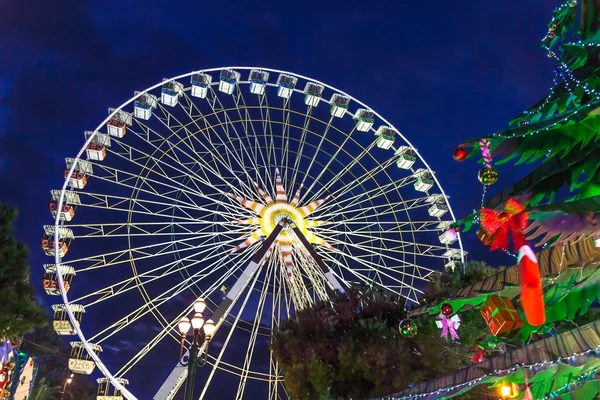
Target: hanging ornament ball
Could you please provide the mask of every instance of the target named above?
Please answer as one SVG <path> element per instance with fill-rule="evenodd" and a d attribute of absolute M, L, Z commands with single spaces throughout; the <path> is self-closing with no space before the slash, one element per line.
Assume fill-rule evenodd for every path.
<path fill-rule="evenodd" d="M 411 319 L 405 319 L 400 322 L 399 326 L 399 330 L 402 335 L 406 337 L 413 337 L 417 335 L 418 330 L 417 326 L 415 322 L 410 320 Z"/>
<path fill-rule="evenodd" d="M 493 168 L 483 167 L 479 172 L 478 176 L 479 180 L 483 185 L 488 186 L 492 185 L 497 182 L 499 175 L 498 171 L 495 168 L 491 167 Z"/>
<path fill-rule="evenodd" d="M 554 31 L 552 31 L 548 33 L 548 37 L 552 39 L 553 38 L 557 35 L 556 34 Z"/>
<path fill-rule="evenodd" d="M 463 147 L 459 147 L 454 150 L 453 155 L 454 160 L 460 162 L 464 161 L 467 157 L 468 153 L 467 152 Z"/>
<path fill-rule="evenodd" d="M 548 51 L 547 53 L 547 57 L 549 58 L 553 58 L 554 57 L 554 53 L 552 51 Z"/>
<path fill-rule="evenodd" d="M 454 226 L 453 228 L 455 232 L 461 232 L 461 228 L 462 230 L 461 226 L 457 225 L 458 226 Z"/>
<path fill-rule="evenodd" d="M 446 303 L 441 306 L 440 311 L 444 316 L 448 317 L 452 315 L 454 311 L 452 305 L 448 303 Z"/>
<path fill-rule="evenodd" d="M 570 7 L 575 7 L 577 5 L 577 1 L 575 0 L 571 0 L 569 3 Z"/>
<path fill-rule="evenodd" d="M 557 27 L 557 25 L 555 24 L 551 24 L 549 28 L 550 31 L 556 31 Z"/>

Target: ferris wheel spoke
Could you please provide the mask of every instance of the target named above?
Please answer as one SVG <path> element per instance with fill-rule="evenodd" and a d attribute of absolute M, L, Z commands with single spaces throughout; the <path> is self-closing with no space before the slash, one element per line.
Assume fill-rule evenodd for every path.
<path fill-rule="evenodd" d="M 152 257 L 170 254 L 180 251 L 185 251 L 196 250 L 198 245 L 189 242 L 198 239 L 195 237 L 185 237 L 185 238 L 167 241 L 134 247 L 96 254 L 81 258 L 69 260 L 69 264 L 75 266 L 82 264 L 86 267 L 75 268 L 77 273 L 108 267 Z M 238 236 L 228 238 L 225 233 L 221 235 L 226 237 L 222 240 L 236 241 L 240 239 Z M 210 246 L 214 247 L 214 244 L 206 243 L 205 246 Z M 174 246 L 179 245 L 183 246 L 180 250 Z"/>
<path fill-rule="evenodd" d="M 335 117 L 331 115 L 329 120 L 327 123 L 323 133 L 320 138 L 320 140 L 316 150 L 313 154 L 310 162 L 305 173 L 305 176 L 309 175 L 311 169 L 315 163 L 317 157 L 320 153 L 322 146 L 327 134 L 331 128 L 331 124 Z M 314 179 L 299 200 L 301 204 L 306 197 L 307 197 L 317 182 Z M 314 194 L 311 199 L 306 202 L 309 203 L 319 198 L 318 194 Z M 327 190 L 325 189 L 321 191 L 324 193 Z"/>
<path fill-rule="evenodd" d="M 388 160 L 378 164 L 373 168 L 365 172 L 361 179 L 354 180 L 334 191 L 330 195 L 330 197 L 337 198 L 342 198 L 345 194 L 355 190 L 364 183 L 370 180 L 377 182 L 376 176 L 394 163 L 393 159 L 388 159 Z M 346 171 L 348 171 L 359 162 L 355 160 L 343 170 L 347 170 L 339 173 L 332 179 L 318 192 L 312 198 L 316 198 L 339 181 Z M 407 184 L 412 179 L 416 179 L 411 176 L 402 179 L 399 183 L 397 187 L 401 187 Z M 374 145 L 374 142 L 362 153 L 366 154 Z"/>
<path fill-rule="evenodd" d="M 157 159 L 139 151 L 130 146 L 120 144 L 123 149 L 127 153 L 122 153 L 111 150 L 112 153 L 120 157 L 141 168 L 141 170 L 147 172 L 146 176 L 132 174 L 128 174 L 138 177 L 155 191 L 157 191 L 151 184 L 163 185 L 175 189 L 179 192 L 183 193 L 189 198 L 193 196 L 226 207 L 231 205 L 213 197 L 203 194 L 204 190 L 196 184 L 198 180 L 205 185 L 212 186 L 222 197 L 226 193 L 214 185 L 203 181 L 192 171 L 188 169 L 183 171 L 167 163 L 161 159 Z M 194 186 L 195 190 L 190 189 L 190 185 L 185 185 L 176 178 L 190 178 Z M 167 166 L 180 175 L 173 175 L 166 172 L 163 167 Z M 155 177 L 164 179 L 166 182 L 158 181 L 147 176 L 152 174 L 157 176 Z M 138 161 L 147 156 L 146 164 L 143 164 Z M 134 158 L 133 153 L 134 150 L 142 154 Z M 123 175 L 124 171 L 118 171 Z M 148 166 L 151 161 L 152 165 Z M 170 185 L 174 184 L 178 186 Z"/>
<path fill-rule="evenodd" d="M 223 106 L 221 112 L 213 108 L 213 114 L 209 115 L 203 115 L 200 111 L 188 97 L 184 91 L 184 96 L 191 108 L 186 109 L 180 101 L 179 105 L 191 115 L 194 110 L 198 113 L 197 118 L 191 118 L 191 123 L 188 125 L 194 125 L 199 133 L 204 131 L 198 123 L 199 118 L 205 123 L 205 129 L 211 130 L 220 141 L 227 157 L 228 163 L 225 162 L 225 158 L 221 157 L 214 157 L 213 161 L 224 166 L 226 171 L 231 171 L 235 170 L 233 165 L 228 157 L 232 157 L 245 171 L 243 160 L 237 157 L 235 153 L 231 151 L 233 144 L 225 128 L 223 128 L 224 132 L 228 138 L 230 147 L 223 141 L 214 128 L 209 124 L 208 120 L 210 116 L 214 116 L 219 121 L 219 125 L 223 126 L 218 118 L 219 112 L 226 116 L 228 110 Z M 182 123 L 165 108 L 161 106 L 161 112 L 167 116 L 159 119 L 167 128 L 171 130 L 176 137 L 189 148 L 191 152 L 196 154 L 197 150 L 194 143 L 215 154 L 221 154 L 220 150 L 216 148 L 208 136 L 207 141 L 213 147 L 210 150 L 205 143 L 197 138 L 197 135 L 190 131 L 189 127 Z M 177 149 L 183 153 L 190 159 L 192 164 L 202 169 L 210 171 L 213 176 L 218 180 L 224 181 L 218 171 L 208 168 L 208 163 L 200 163 L 198 157 L 191 156 L 180 148 Z M 251 193 L 251 189 L 248 184 L 235 175 L 231 177 L 235 179 L 242 190 L 246 189 L 246 193 Z M 228 184 L 228 190 L 238 191 L 237 187 L 229 182 L 225 182 Z M 178 135 L 179 131 L 186 133 L 185 138 Z M 177 130 L 173 130 L 173 122 L 174 120 Z M 184 140 L 190 138 L 190 143 Z"/>
<path fill-rule="evenodd" d="M 224 268 L 227 264 L 222 262 L 223 258 L 223 252 L 220 258 L 206 266 L 160 294 L 128 315 L 120 319 L 92 337 L 88 340 L 100 343 L 117 333 L 145 315 L 158 309 L 158 307 L 175 297 L 192 285 L 198 284 L 201 280 L 213 275 L 218 271 Z M 221 283 L 238 269 L 236 268 L 221 276 L 215 278 Z M 217 285 L 210 286 L 213 290 Z M 242 264 L 238 262 L 238 268 Z M 248 257 L 242 257 L 243 260 Z M 168 333 L 174 337 L 172 333 Z M 245 253 L 244 256 L 249 256 Z"/>
<path fill-rule="evenodd" d="M 324 300 L 329 299 L 326 286 L 326 279 L 321 270 L 316 264 L 310 255 L 307 255 L 304 251 L 294 248 L 295 261 L 297 259 L 303 271 L 304 271 L 313 289 L 313 301 Z"/>
<path fill-rule="evenodd" d="M 159 201 L 153 201 L 137 198 L 114 195 L 101 194 L 86 191 L 78 192 L 81 202 L 77 207 L 83 207 L 108 210 L 109 211 L 117 211 L 143 215 L 156 216 L 158 217 L 184 221 L 197 221 L 204 224 L 204 221 L 200 221 L 189 213 L 193 211 L 197 211 L 197 207 L 187 206 Z M 184 215 L 176 215 L 175 210 L 183 214 Z"/>
<path fill-rule="evenodd" d="M 296 181 L 299 170 L 299 164 L 301 160 L 305 143 L 306 143 L 306 137 L 308 132 L 308 128 L 311 120 L 313 106 L 307 106 L 306 112 L 304 115 L 304 120 L 303 125 L 301 131 L 301 136 L 299 142 L 299 149 L 295 154 L 295 158 L 293 170 L 293 176 L 291 182 L 291 188 L 296 187 Z M 302 178 L 302 182 L 300 182 L 301 186 L 306 178 L 306 173 Z"/>
<path fill-rule="evenodd" d="M 246 227 L 227 222 L 214 222 L 210 225 L 206 220 L 204 223 L 188 222 L 165 222 L 142 222 L 134 223 L 130 222 L 120 223 L 79 224 L 69 225 L 70 229 L 77 229 L 77 234 L 73 235 L 75 239 L 80 239 L 104 237 L 114 237 L 158 236 L 173 236 L 171 237 L 194 235 L 198 237 L 209 236 L 215 236 L 215 231 L 205 232 L 207 228 L 211 228 L 215 226 L 226 226 L 232 228 L 226 233 L 231 234 L 241 234 L 248 230 Z M 198 226 L 197 225 L 203 226 L 201 229 L 190 229 Z M 182 231 L 174 232 L 173 229 L 178 229 Z"/>
<path fill-rule="evenodd" d="M 253 323 L 242 369 L 236 396 L 235 398 L 241 400 L 243 396 L 251 365 L 258 335 L 259 329 L 266 302 L 268 286 L 271 280 L 271 277 L 274 273 L 272 263 L 267 263 L 267 265 L 264 282 L 262 284 L 262 289 L 259 296 Z"/>
<path fill-rule="evenodd" d="M 177 331 L 177 324 L 183 316 L 189 313 L 191 305 L 181 313 L 169 323 L 164 325 L 162 330 L 155 335 L 149 342 L 122 367 L 116 375 L 121 376 L 125 374 L 138 363 L 159 343 L 167 336 L 170 336 L 179 341 L 179 335 Z M 254 254 L 254 252 L 247 252 L 238 257 L 231 268 L 221 277 L 215 280 L 202 294 L 203 297 L 208 298 L 217 290 L 221 287 L 223 283 L 248 262 Z"/>
<path fill-rule="evenodd" d="M 229 133 L 229 129 L 231 126 L 231 131 L 235 134 L 240 144 L 240 151 L 244 153 L 249 160 L 247 161 L 254 162 L 252 169 L 256 171 L 255 179 L 257 182 L 261 182 L 262 178 L 259 173 L 260 169 L 257 164 L 258 160 L 250 154 L 247 148 L 253 146 L 246 146 L 242 145 L 243 141 L 242 137 L 239 133 L 228 113 L 229 112 L 223 112 L 223 118 L 228 124 L 223 122 L 220 118 L 215 107 L 218 101 L 221 108 L 225 109 L 219 98 L 215 96 L 216 100 L 214 104 L 209 103 L 218 122 L 229 142 L 229 146 L 225 145 L 226 151 L 229 147 L 234 148 L 235 146 Z M 230 151 L 237 161 L 242 167 L 242 173 L 246 175 L 248 181 L 251 182 L 253 179 L 249 173 L 248 168 L 244 168 L 245 164 L 243 160 L 243 155 L 238 155 Z M 219 137 L 214 128 L 210 124 L 207 118 L 203 119 L 203 120 L 206 125 L 211 127 L 212 131 Z M 254 193 L 250 189 L 248 193 Z"/>
<path fill-rule="evenodd" d="M 260 154 L 265 166 L 277 166 L 279 165 L 276 158 L 276 152 L 274 140 L 273 127 L 271 120 L 271 108 L 268 102 L 268 98 L 265 96 L 259 108 L 262 125 L 262 135 L 264 142 L 264 147 L 259 145 L 256 151 Z M 264 186 L 265 190 L 275 193 L 275 177 L 270 168 L 266 167 L 263 172 L 265 177 L 260 177 Z M 258 145 L 260 136 L 260 135 L 256 134 L 255 138 Z"/>
<path fill-rule="evenodd" d="M 385 248 L 387 252 L 397 252 L 399 256 L 410 255 L 438 258 L 442 258 L 443 254 L 437 254 L 433 251 L 445 252 L 448 251 L 446 247 L 431 245 L 421 245 L 417 243 L 413 243 L 404 241 L 389 239 L 385 238 L 386 241 L 393 241 L 400 244 L 398 246 Z M 367 245 L 368 243 L 375 244 L 380 243 L 382 239 L 381 237 L 373 237 L 366 235 L 355 235 L 353 232 L 352 236 L 362 237 L 367 239 L 360 242 L 355 242 L 345 241 L 333 236 L 328 237 L 328 242 L 333 245 L 336 244 L 345 244 L 350 248 L 354 248 L 372 253 L 374 255 L 383 257 L 398 262 L 398 259 L 385 254 L 380 255 L 381 247 L 371 245 Z M 415 248 L 414 252 L 407 249 L 411 247 Z M 338 236 L 347 236 L 344 232 Z"/>
<path fill-rule="evenodd" d="M 260 155 L 260 161 L 262 165 L 270 165 L 264 157 L 259 141 L 259 135 L 255 127 L 255 122 L 260 122 L 264 127 L 265 121 L 255 121 L 250 114 L 250 110 L 246 103 L 243 93 L 240 89 L 235 101 L 237 114 L 242 124 L 244 133 L 248 143 L 247 149 L 251 152 L 250 159 L 257 162 L 252 167 L 255 171 L 255 181 L 261 185 L 261 187 L 268 187 L 265 183 L 271 179 L 264 180 L 260 173 L 258 164 Z M 262 108 L 266 100 L 266 96 L 259 96 L 258 107 Z M 241 147 L 244 146 L 242 138 L 238 134 L 238 139 Z M 254 146 L 250 139 L 251 133 L 254 138 Z M 241 103 L 243 107 L 239 107 Z M 237 136 L 237 130 L 235 132 Z"/>
<path fill-rule="evenodd" d="M 394 268 L 386 265 L 382 266 L 382 267 L 391 269 L 402 275 L 410 277 L 411 274 L 404 272 L 405 268 L 422 269 L 428 271 L 428 274 L 434 271 L 430 269 L 405 261 L 405 255 L 419 255 L 421 254 L 405 250 L 407 246 L 404 245 L 392 248 L 388 247 L 386 248 L 387 252 L 396 253 L 397 256 L 386 254 L 382 254 L 377 247 L 365 245 L 364 243 L 354 243 L 350 241 L 344 241 L 339 239 L 331 238 L 330 241 L 347 250 L 338 252 L 345 256 L 350 256 L 353 248 L 354 248 L 368 254 L 364 256 L 354 256 L 360 260 L 364 257 L 375 258 L 383 260 L 390 260 L 387 262 L 395 264 Z M 325 254 L 329 252 L 323 250 L 320 254 Z M 376 239 L 368 242 L 372 242 L 381 239 Z M 431 255 L 434 257 L 441 257 L 439 256 Z"/>
<path fill-rule="evenodd" d="M 187 191 L 181 191 L 173 186 L 161 183 L 160 184 L 174 190 L 161 193 L 152 185 L 158 182 L 141 177 L 135 174 L 129 173 L 113 168 L 107 167 L 102 165 L 96 164 L 100 168 L 97 168 L 93 176 L 98 179 L 134 190 L 154 197 L 172 201 L 178 204 L 182 204 L 188 206 L 193 205 L 198 211 L 202 211 L 213 215 L 215 210 L 203 207 L 198 204 Z M 224 211 L 216 214 L 222 216 L 227 216 L 232 219 L 238 218 L 238 214 L 231 214 Z M 177 193 L 181 193 L 186 196 L 188 202 L 184 202 L 174 197 Z M 129 182 L 139 177 L 142 187 L 136 187 Z M 217 202 L 225 207 L 230 207 L 230 204 L 219 201 L 213 199 L 213 202 Z M 96 171 L 99 169 L 103 170 L 107 175 L 99 175 Z"/>
<path fill-rule="evenodd" d="M 345 222 L 365 220 L 372 220 L 376 217 L 383 217 L 389 215 L 395 216 L 398 212 L 405 212 L 429 206 L 430 204 L 427 197 L 424 197 L 415 199 L 404 200 L 382 204 L 373 204 L 359 208 L 354 207 L 341 211 L 334 212 L 324 215 L 319 213 L 316 217 L 320 220 L 338 217 L 342 223 Z"/>
<path fill-rule="evenodd" d="M 135 276 L 126 279 L 72 300 L 73 303 L 81 304 L 88 308 L 94 305 L 112 298 L 157 280 L 162 279 L 173 274 L 187 269 L 197 264 L 206 262 L 207 259 L 214 257 L 209 254 L 208 258 L 194 259 L 207 253 L 211 253 L 215 251 L 214 245 L 204 250 L 202 246 L 194 246 L 192 254 L 190 254 L 144 272 L 139 273 Z M 90 303 L 84 303 L 85 299 L 94 299 Z M 182 265 L 184 261 L 189 261 L 193 263 Z M 222 254 L 229 253 L 229 249 L 225 249 Z M 135 261 L 140 261 L 140 257 Z M 233 239 L 228 242 L 233 242 Z"/>
<path fill-rule="evenodd" d="M 320 215 L 334 215 L 332 209 L 338 208 L 340 210 L 344 210 L 355 206 L 355 203 L 369 202 L 380 196 L 384 197 L 391 193 L 408 184 L 408 180 L 403 179 L 399 182 L 395 181 L 382 185 L 377 185 L 375 188 L 363 191 L 358 191 L 355 193 L 348 196 L 336 196 L 335 201 L 324 204 L 314 213 Z M 352 175 L 352 181 L 359 179 Z"/>
<path fill-rule="evenodd" d="M 231 183 L 224 179 L 221 172 L 213 170 L 206 162 L 204 166 L 198 162 L 197 157 L 186 152 L 181 146 L 177 146 L 148 127 L 139 122 L 140 127 L 145 128 L 154 135 L 161 138 L 162 142 L 157 146 L 158 140 L 145 142 L 154 148 L 154 154 L 150 154 L 138 148 L 128 145 L 123 142 L 117 141 L 118 149 L 112 149 L 111 152 L 133 163 L 147 172 L 155 174 L 159 177 L 186 187 L 190 187 L 179 180 L 185 179 L 196 188 L 193 194 L 198 194 L 202 199 L 212 200 L 211 196 L 203 196 L 204 189 L 197 184 L 207 187 L 212 187 L 219 194 L 223 195 L 225 191 L 219 188 L 218 181 L 229 190 L 233 190 Z M 195 149 L 189 146 L 188 141 L 177 136 L 178 140 L 195 153 Z M 189 166 L 197 166 L 205 176 L 201 176 Z M 149 135 L 143 135 L 138 133 L 137 136 L 144 140 Z M 186 160 L 179 159 L 178 152 L 185 156 Z M 161 148 L 163 143 L 169 146 L 167 150 Z M 160 157 L 154 157 L 157 152 Z M 227 171 L 232 169 L 229 165 Z M 208 176 L 207 170 L 213 180 Z"/>
<path fill-rule="evenodd" d="M 331 262 L 336 265 L 341 269 L 344 269 L 359 279 L 359 281 L 367 285 L 372 285 L 374 284 L 383 289 L 389 290 L 388 285 L 384 284 L 381 279 L 378 281 L 374 279 L 366 277 L 358 271 L 354 269 L 347 267 L 345 263 L 339 261 L 332 257 L 328 254 L 324 254 L 324 258 L 328 259 Z M 411 286 L 405 284 L 400 280 L 391 278 L 396 282 L 397 282 L 400 288 L 403 289 L 412 290 Z M 409 300 L 413 300 L 402 292 L 404 290 L 391 290 L 395 293 L 400 296 L 407 298 Z M 373 271 L 378 275 L 382 272 L 378 270 Z M 359 262 L 364 263 L 364 260 L 356 260 Z"/>
<path fill-rule="evenodd" d="M 400 252 L 404 252 L 407 247 L 415 246 L 415 243 L 408 241 L 387 236 L 382 236 L 385 234 L 395 236 L 397 235 L 397 231 L 396 227 L 386 230 L 376 230 L 370 229 L 367 231 L 362 231 L 354 230 L 351 232 L 337 230 L 321 227 L 319 233 L 332 245 L 331 241 L 340 241 L 339 237 L 348 237 L 366 239 L 359 242 L 348 244 L 362 248 L 367 243 L 378 244 L 385 239 L 386 249 L 387 250 L 398 248 Z M 428 245 L 427 249 L 430 250 L 435 249 L 441 251 L 446 251 L 447 247 Z M 374 251 L 382 248 L 380 247 L 370 246 Z M 398 246 L 392 247 L 388 246 L 388 243 L 393 243 Z"/>
<path fill-rule="evenodd" d="M 312 184 L 307 191 L 307 193 L 311 191 L 316 182 L 320 182 L 323 175 L 330 167 L 331 165 L 340 153 L 348 141 L 350 141 L 352 134 L 354 134 L 356 128 L 354 127 L 351 131 L 347 133 L 343 142 L 341 145 L 337 147 L 336 151 L 333 156 L 328 157 L 328 161 L 325 167 L 320 169 L 319 175 L 314 179 Z M 314 194 L 310 201 L 312 201 L 315 199 L 320 198 L 320 193 L 325 193 L 327 189 L 337 183 L 339 179 L 343 176 L 343 172 L 337 175 L 328 183 L 332 184 L 326 188 L 322 189 L 319 193 Z M 347 168 L 347 171 L 350 171 L 357 162 L 371 149 L 373 145 L 363 151 L 360 156 L 355 159 L 356 163 L 348 166 L 343 168 Z"/>
<path fill-rule="evenodd" d="M 391 209 L 397 209 L 394 207 L 403 206 L 397 211 L 407 211 L 416 206 L 420 206 L 425 203 L 435 200 L 432 196 L 424 196 L 411 199 L 406 199 L 402 198 L 396 202 L 389 201 L 385 204 L 376 205 L 377 199 L 387 199 L 389 195 L 410 184 L 414 181 L 414 177 L 406 177 L 397 182 L 364 192 L 360 192 L 354 195 L 344 197 L 330 203 L 318 210 L 315 214 L 322 218 L 326 218 L 330 216 L 341 215 L 358 210 L 363 211 L 375 207 L 383 207 L 387 206 Z"/>
<path fill-rule="evenodd" d="M 284 102 L 284 106 L 282 110 L 282 131 L 281 135 L 282 141 L 282 162 L 281 162 L 283 182 L 288 182 L 289 176 L 288 177 L 289 155 L 290 151 L 289 147 L 290 141 L 290 120 L 291 116 L 290 109 L 290 99 Z"/>

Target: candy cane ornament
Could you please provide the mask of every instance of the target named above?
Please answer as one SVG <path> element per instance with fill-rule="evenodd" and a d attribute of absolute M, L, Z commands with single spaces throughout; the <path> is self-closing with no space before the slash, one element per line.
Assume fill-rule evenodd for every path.
<path fill-rule="evenodd" d="M 489 140 L 485 139 L 481 139 L 480 142 L 480 146 L 482 154 L 486 167 L 490 169 L 492 168 L 492 158 L 490 150 L 490 146 L 491 144 Z"/>

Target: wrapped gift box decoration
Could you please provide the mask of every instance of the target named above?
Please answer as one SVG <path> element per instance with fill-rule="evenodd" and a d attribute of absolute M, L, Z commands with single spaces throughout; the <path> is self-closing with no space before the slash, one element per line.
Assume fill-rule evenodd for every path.
<path fill-rule="evenodd" d="M 496 296 L 490 296 L 483 306 L 482 306 L 480 311 L 492 334 L 495 336 L 508 338 L 513 336 L 523 327 L 524 323 L 518 312 L 512 303 L 508 298 Z"/>

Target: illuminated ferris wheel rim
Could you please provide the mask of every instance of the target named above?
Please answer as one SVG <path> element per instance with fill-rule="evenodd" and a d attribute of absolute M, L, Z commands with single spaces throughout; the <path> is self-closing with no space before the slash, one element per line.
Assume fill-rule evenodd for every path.
<path fill-rule="evenodd" d="M 370 107 L 345 92 L 323 82 L 298 74 L 281 70 L 259 67 L 230 66 L 206 69 L 191 72 L 164 80 L 136 94 L 111 112 L 106 119 L 101 122 L 87 139 L 75 158 L 68 171 L 58 199 L 58 208 L 62 207 L 65 202 L 65 192 L 68 191 L 69 181 L 76 170 L 78 162 L 101 129 L 125 107 L 131 104 L 142 95 L 159 88 L 167 82 L 176 81 L 184 78 L 188 78 L 195 74 L 206 74 L 229 70 L 240 71 L 249 71 L 256 70 L 282 74 L 316 84 L 342 95 L 371 112 L 389 127 L 395 130 L 396 134 L 408 145 L 414 154 L 426 168 L 430 177 L 435 183 L 442 196 L 453 221 L 456 219 L 447 197 L 440 183 L 426 161 L 405 136 L 388 121 Z M 83 345 L 100 370 L 126 398 L 131 399 L 135 398 L 106 367 L 95 352 L 92 344 L 87 341 L 78 323 L 74 325 L 74 329 L 81 340 Z M 57 275 L 59 289 L 70 321 L 76 321 L 64 287 L 62 273 L 59 268 Z M 57 265 L 62 265 L 62 260 L 59 253 L 59 240 L 54 240 L 55 261 Z M 56 215 L 54 228 L 57 233 L 64 223 L 60 218 L 60 214 Z M 464 254 L 460 235 L 457 236 L 460 249 L 460 259 L 464 262 Z M 276 87 L 275 83 L 265 82 L 265 86 Z M 247 84 L 251 81 L 238 80 L 238 84 Z M 217 85 L 219 82 L 211 82 L 211 85 Z M 294 92 L 301 92 L 301 90 L 294 88 Z"/>

